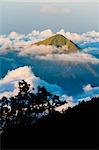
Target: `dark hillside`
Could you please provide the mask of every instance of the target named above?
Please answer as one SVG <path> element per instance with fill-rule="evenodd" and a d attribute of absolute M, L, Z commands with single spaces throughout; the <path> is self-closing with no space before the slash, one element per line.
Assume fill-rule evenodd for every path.
<path fill-rule="evenodd" d="M 99 110 L 99 98 L 93 98 L 91 101 L 87 102 L 83 102 L 73 108 L 69 108 L 64 114 L 61 114 L 54 112 L 49 115 L 49 117 L 46 117 L 39 121 L 36 126 L 30 127 L 18 127 L 11 129 L 7 129 L 2 135 L 2 147 L 17 148 L 66 148 L 98 148 L 99 146 L 99 141 L 97 137 L 98 137 L 99 133 L 99 126 L 98 122 L 99 116 L 98 118 Z"/>
<path fill-rule="evenodd" d="M 13 97 L 12 96 L 9 100 L 5 97 L 2 98 L 1 103 L 0 116 L 1 114 L 1 122 L 3 130 L 2 134 L 1 135 L 1 143 L 2 148 L 10 148 L 14 149 L 19 148 L 99 148 L 99 139 L 97 138 L 99 134 L 99 122 L 98 124 L 99 116 L 99 97 L 97 98 L 93 98 L 89 101 L 85 102 L 85 101 L 80 102 L 79 104 L 72 108 L 68 108 L 65 112 L 61 113 L 55 111 L 54 108 L 63 104 L 63 103 L 65 103 L 60 101 L 58 96 L 54 95 L 49 92 L 43 87 L 38 86 L 38 90 L 37 94 L 31 93 L 30 94 L 29 89 L 30 85 L 28 85 L 24 80 L 21 82 L 19 82 L 19 92 L 17 96 Z M 46 116 L 44 115 L 38 119 L 39 113 L 43 113 L 48 110 L 48 114 Z M 10 111 L 8 107 L 7 108 L 8 103 L 10 103 L 11 109 Z"/>

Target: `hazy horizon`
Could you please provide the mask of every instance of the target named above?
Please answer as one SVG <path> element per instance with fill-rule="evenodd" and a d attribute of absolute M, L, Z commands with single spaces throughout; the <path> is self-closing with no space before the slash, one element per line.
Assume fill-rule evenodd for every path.
<path fill-rule="evenodd" d="M 54 32 L 56 32 L 63 28 L 66 32 L 70 32 L 81 33 L 94 30 L 97 31 L 99 31 L 99 23 L 98 21 L 99 15 L 98 7 L 99 7 L 98 3 L 94 2 L 85 2 L 79 3 L 81 2 L 75 3 L 76 2 L 55 3 L 57 2 L 51 3 L 45 3 L 22 2 L 11 2 L 3 1 L 5 2 L 1 2 L 1 9 L 0 30 L 0 34 L 7 34 L 13 31 L 20 33 L 24 33 L 25 34 L 29 33 L 33 30 L 37 30 L 42 31 L 47 29 L 51 29 Z"/>

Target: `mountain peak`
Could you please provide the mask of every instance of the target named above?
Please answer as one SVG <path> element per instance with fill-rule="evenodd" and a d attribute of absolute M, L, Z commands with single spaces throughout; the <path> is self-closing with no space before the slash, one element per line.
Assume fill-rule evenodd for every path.
<path fill-rule="evenodd" d="M 75 52 L 81 49 L 74 43 L 70 40 L 68 39 L 64 36 L 60 34 L 55 34 L 57 35 L 53 35 L 53 36 L 46 39 L 38 42 L 36 43 L 35 44 L 39 46 L 40 45 L 47 45 L 45 46 L 49 45 L 54 46 L 60 48 L 62 48 L 64 51 L 69 52 Z"/>

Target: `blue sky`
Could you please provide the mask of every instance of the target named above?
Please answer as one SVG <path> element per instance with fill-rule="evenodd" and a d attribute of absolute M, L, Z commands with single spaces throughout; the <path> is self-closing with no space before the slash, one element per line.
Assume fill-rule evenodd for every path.
<path fill-rule="evenodd" d="M 99 5 L 98 1 L 94 0 L 82 0 L 68 0 L 58 0 L 56 3 L 56 0 L 52 3 L 52 0 L 46 0 L 46 4 L 44 0 L 36 0 L 38 1 L 32 0 L 28 0 L 30 1 L 24 0 L 12 0 L 3 0 L 0 4 L 0 15 L 1 19 L 0 20 L 0 34 L 7 34 L 12 31 L 14 31 L 20 33 L 28 33 L 32 31 L 33 30 L 37 30 L 41 31 L 46 29 L 50 29 L 55 32 L 58 31 L 63 28 L 65 31 L 81 33 L 93 30 L 99 31 L 99 13 L 98 8 L 99 10 Z"/>

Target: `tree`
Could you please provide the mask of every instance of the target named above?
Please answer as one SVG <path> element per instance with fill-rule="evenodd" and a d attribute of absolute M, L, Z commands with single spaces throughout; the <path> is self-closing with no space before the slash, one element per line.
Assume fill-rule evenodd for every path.
<path fill-rule="evenodd" d="M 54 112 L 54 110 L 56 107 L 61 105 L 65 103 L 59 100 L 59 96 L 53 94 L 47 91 L 47 89 L 43 86 L 44 87 L 38 86 L 36 95 L 34 92 L 30 92 L 30 84 L 29 84 L 23 80 L 21 81 L 20 81 L 18 85 L 19 91 L 17 95 L 13 97 L 10 97 L 9 100 L 5 97 L 2 98 L 1 103 L 2 101 L 1 108 L 1 114 L 3 118 L 2 119 L 3 123 L 4 122 L 4 120 L 6 125 L 10 125 L 17 126 L 15 125 L 25 126 L 29 125 L 29 126 L 33 125 L 33 123 L 37 122 L 39 118 L 43 117 L 44 115 L 48 115 L 49 113 Z M 9 104 L 8 103 L 8 100 L 11 108 L 11 110 L 8 109 L 9 106 L 7 106 L 5 109 L 4 106 Z M 33 89 L 34 91 L 34 88 Z"/>

